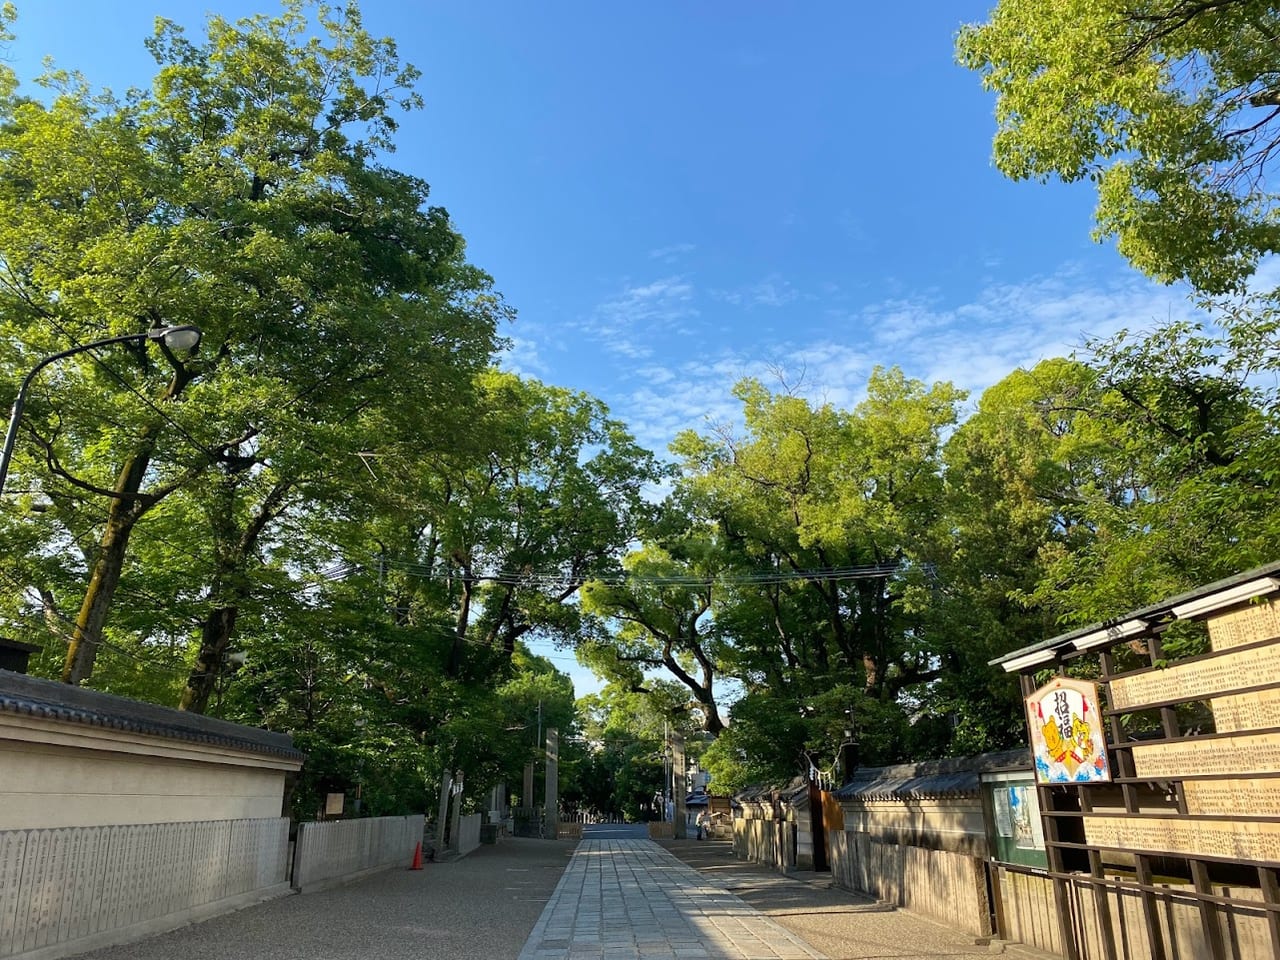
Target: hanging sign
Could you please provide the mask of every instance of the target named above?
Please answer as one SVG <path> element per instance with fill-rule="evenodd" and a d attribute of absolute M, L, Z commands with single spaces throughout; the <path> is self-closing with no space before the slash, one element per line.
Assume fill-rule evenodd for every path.
<path fill-rule="evenodd" d="M 1042 784 L 1109 782 L 1111 778 L 1106 749 L 1106 744 L 1096 685 L 1088 682 L 1058 676 L 1026 698 L 1026 708 L 1037 781 Z"/>

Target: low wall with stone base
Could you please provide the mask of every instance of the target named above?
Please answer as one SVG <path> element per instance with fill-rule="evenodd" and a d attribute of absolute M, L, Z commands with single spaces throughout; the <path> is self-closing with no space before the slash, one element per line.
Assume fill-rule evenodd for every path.
<path fill-rule="evenodd" d="M 292 882 L 294 889 L 306 893 L 343 883 L 377 871 L 398 866 L 410 867 L 416 846 L 423 840 L 424 816 L 416 815 L 299 824 L 296 844 Z"/>
<path fill-rule="evenodd" d="M 0 956 L 9 960 L 53 960 L 109 945 L 129 942 L 287 892 L 288 819 L 265 819 L 156 823 L 0 831 Z"/>

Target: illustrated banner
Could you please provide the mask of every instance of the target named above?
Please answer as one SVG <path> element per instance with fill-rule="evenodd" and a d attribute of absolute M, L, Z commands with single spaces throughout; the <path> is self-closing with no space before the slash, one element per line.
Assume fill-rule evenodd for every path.
<path fill-rule="evenodd" d="M 1058 676 L 1033 693 L 1026 701 L 1029 730 L 1037 781 L 1043 784 L 1106 782 L 1111 780 L 1096 684 Z"/>

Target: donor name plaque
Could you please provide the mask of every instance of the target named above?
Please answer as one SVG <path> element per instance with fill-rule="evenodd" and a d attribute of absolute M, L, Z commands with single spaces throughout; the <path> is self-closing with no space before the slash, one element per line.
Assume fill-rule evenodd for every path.
<path fill-rule="evenodd" d="M 1101 712 L 1095 684 L 1063 677 L 1056 677 L 1026 698 L 1028 725 L 1037 781 L 1043 784 L 1091 783 L 1111 781 Z"/>
<path fill-rule="evenodd" d="M 1110 695 L 1113 708 L 1128 709 L 1173 700 L 1229 694 L 1247 688 L 1280 683 L 1280 651 L 1275 644 L 1265 647 L 1229 652 L 1159 670 L 1152 670 L 1114 679 L 1110 685 Z"/>
<path fill-rule="evenodd" d="M 1083 821 L 1087 842 L 1095 846 L 1139 852 L 1215 858 L 1243 861 L 1274 863 L 1280 860 L 1280 823 L 1265 821 L 1242 823 L 1223 821 L 1191 821 L 1168 817 L 1084 816 Z"/>

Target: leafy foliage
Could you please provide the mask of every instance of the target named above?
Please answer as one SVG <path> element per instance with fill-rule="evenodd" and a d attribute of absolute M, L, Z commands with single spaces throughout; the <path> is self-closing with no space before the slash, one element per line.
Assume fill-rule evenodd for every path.
<path fill-rule="evenodd" d="M 850 411 L 744 380 L 735 387 L 743 424 L 677 437 L 674 469 L 661 465 L 596 398 L 494 368 L 499 327 L 511 314 L 422 180 L 389 168 L 399 115 L 418 106 L 417 72 L 364 30 L 355 4 L 333 9 L 290 0 L 280 16 L 211 21 L 199 42 L 162 19 L 148 45 L 159 67 L 150 87 L 114 97 L 69 71 L 49 70 L 42 99 L 22 97 L 13 70 L 0 63 L 0 370 L 9 394 L 43 358 L 107 337 L 128 342 L 63 358 L 36 378 L 0 514 L 0 614 L 7 634 L 45 644 L 36 672 L 292 733 L 310 758 L 289 799 L 294 816 L 311 816 L 331 790 L 359 791 L 363 813 L 395 813 L 432 806 L 442 771 L 463 773 L 473 805 L 489 785 L 518 783 L 550 726 L 560 730 L 566 804 L 638 820 L 657 816 L 668 732 L 680 733 L 719 791 L 833 768 L 841 748 L 855 746 L 865 764 L 977 752 L 1022 741 L 1018 691 L 988 660 L 1068 627 L 1103 619 L 1275 557 L 1280 353 L 1271 299 L 1205 304 L 1205 320 L 1095 342 L 1081 355 L 1010 372 L 963 418 L 964 392 L 878 367 Z M 1094 178 L 1100 191 L 1099 229 L 1151 276 L 1234 292 L 1278 241 L 1268 175 L 1280 101 L 1269 64 L 1275 13 L 1259 3 L 1002 0 L 988 23 L 961 31 L 959 54 L 999 95 L 996 159 L 1011 177 Z M 610 685 L 575 705 L 570 680 L 526 647 L 535 637 L 575 649 Z M 146 341 L 146 330 L 193 322 L 206 337 L 192 357 Z M 1168 646 L 1195 650 L 1203 635 L 1169 631 Z M 15 12 L 0 7 L 0 41 L 8 42 Z"/>
<path fill-rule="evenodd" d="M 1274 187 L 1270 183 L 1280 139 L 1280 88 L 1276 86 L 1273 45 L 1280 20 L 1272 4 L 1254 0 L 1205 3 L 1188 0 L 1001 0 L 986 23 L 963 27 L 956 46 L 961 64 L 982 73 L 985 87 L 997 93 L 995 155 L 998 168 L 1014 179 L 1091 179 L 1098 187 L 1097 234 L 1117 237 L 1120 251 L 1144 273 L 1166 282 L 1184 278 L 1209 294 L 1239 289 L 1264 255 L 1280 248 Z"/>

